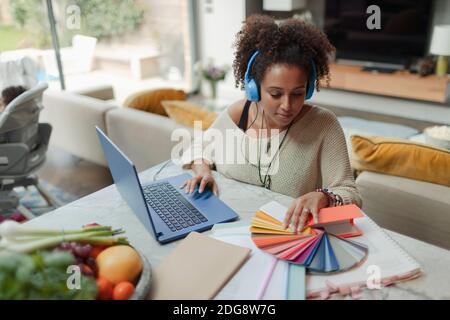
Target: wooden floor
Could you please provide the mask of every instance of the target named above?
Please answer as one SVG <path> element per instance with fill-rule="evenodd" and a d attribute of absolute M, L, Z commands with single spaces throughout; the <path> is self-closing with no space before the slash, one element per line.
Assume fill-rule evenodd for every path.
<path fill-rule="evenodd" d="M 76 157 L 58 148 L 52 147 L 47 151 L 47 157 L 46 162 L 42 168 L 37 173 L 38 177 L 74 196 L 80 198 L 99 190 L 113 183 L 109 169 L 82 159 Z"/>

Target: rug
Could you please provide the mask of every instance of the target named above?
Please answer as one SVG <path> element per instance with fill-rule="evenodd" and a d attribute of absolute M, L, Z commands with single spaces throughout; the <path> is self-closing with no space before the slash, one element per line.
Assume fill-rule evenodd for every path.
<path fill-rule="evenodd" d="M 31 186 L 26 189 L 23 187 L 19 187 L 14 189 L 18 195 L 20 199 L 20 203 L 33 213 L 35 216 L 39 216 L 57 208 L 49 205 L 34 186 Z M 70 194 L 65 192 L 61 188 L 56 187 L 44 180 L 39 180 L 41 186 L 45 189 L 55 198 L 59 200 L 62 204 L 67 204 L 77 199 L 76 197 Z M 16 210 L 11 210 L 7 212 L 1 212 L 2 215 L 6 217 L 15 213 L 19 211 Z"/>

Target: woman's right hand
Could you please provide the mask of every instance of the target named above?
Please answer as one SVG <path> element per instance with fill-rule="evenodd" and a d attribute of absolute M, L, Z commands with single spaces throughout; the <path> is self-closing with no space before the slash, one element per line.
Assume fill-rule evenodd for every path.
<path fill-rule="evenodd" d="M 214 195 L 218 196 L 218 186 L 214 179 L 214 178 L 211 172 L 198 172 L 197 175 L 190 179 L 186 180 L 182 186 L 179 188 L 184 188 L 186 193 L 190 193 L 194 192 L 197 185 L 199 185 L 198 193 L 202 193 L 205 189 L 206 187 L 210 188 L 214 194 Z"/>

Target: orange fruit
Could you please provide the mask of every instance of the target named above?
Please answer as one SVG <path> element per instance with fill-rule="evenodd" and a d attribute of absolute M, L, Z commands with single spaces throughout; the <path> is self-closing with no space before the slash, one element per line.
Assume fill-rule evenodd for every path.
<path fill-rule="evenodd" d="M 141 258 L 138 252 L 131 247 L 126 245 L 115 245 L 104 250 L 96 257 L 96 262 L 98 270 L 98 276 L 106 279 L 115 285 L 121 282 L 126 281 L 134 283 L 137 278 L 142 271 L 143 265 Z"/>
<path fill-rule="evenodd" d="M 135 288 L 134 288 L 133 284 L 127 281 L 126 281 L 118 283 L 114 288 L 112 296 L 114 300 L 127 300 L 131 297 L 134 292 Z"/>

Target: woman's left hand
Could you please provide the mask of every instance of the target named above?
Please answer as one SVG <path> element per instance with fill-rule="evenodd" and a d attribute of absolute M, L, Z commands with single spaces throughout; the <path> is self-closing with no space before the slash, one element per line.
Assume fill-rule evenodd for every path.
<path fill-rule="evenodd" d="M 313 215 L 314 223 L 318 223 L 318 214 L 319 210 L 328 206 L 328 199 L 324 193 L 320 192 L 310 192 L 294 200 L 286 213 L 284 221 L 284 228 L 286 228 L 291 224 L 293 225 L 294 229 L 297 233 L 300 233 L 304 227 L 304 225 L 310 213 Z"/>

